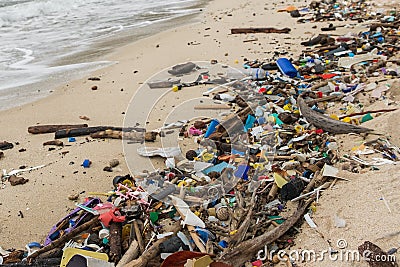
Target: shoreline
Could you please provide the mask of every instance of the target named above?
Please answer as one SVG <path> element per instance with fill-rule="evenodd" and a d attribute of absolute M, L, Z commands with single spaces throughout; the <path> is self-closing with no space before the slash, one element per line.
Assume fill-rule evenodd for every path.
<path fill-rule="evenodd" d="M 3 104 L 0 111 L 5 111 L 38 101 L 47 98 L 64 85 L 66 81 L 76 81 L 88 76 L 95 71 L 106 68 L 115 63 L 118 59 L 109 58 L 115 51 L 129 45 L 133 44 L 142 39 L 148 38 L 161 32 L 170 30 L 176 27 L 175 25 L 179 23 L 179 27 L 196 22 L 196 18 L 201 14 L 202 10 L 207 6 L 207 2 L 203 0 L 199 0 L 197 4 L 190 7 L 190 10 L 196 10 L 195 12 L 171 18 L 166 18 L 146 26 L 136 28 L 128 29 L 114 36 L 110 36 L 101 38 L 96 42 L 91 44 L 89 49 L 75 52 L 70 55 L 66 55 L 47 65 L 44 69 L 45 72 L 54 73 L 44 78 L 32 77 L 33 81 L 29 81 L 25 84 L 14 86 L 0 91 L 0 99 L 3 98 Z M 23 104 L 12 104 L 17 101 Z M 33 64 L 38 64 L 38 61 Z"/>

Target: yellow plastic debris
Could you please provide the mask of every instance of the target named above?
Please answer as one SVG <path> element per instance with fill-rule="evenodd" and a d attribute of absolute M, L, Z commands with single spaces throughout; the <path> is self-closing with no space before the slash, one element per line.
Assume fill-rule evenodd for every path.
<path fill-rule="evenodd" d="M 339 120 L 339 118 L 336 114 L 332 114 L 331 113 L 330 118 L 337 120 Z"/>
<path fill-rule="evenodd" d="M 352 118 L 346 117 L 342 119 L 342 121 L 347 123 L 351 123 L 351 119 Z"/>
<path fill-rule="evenodd" d="M 282 188 L 284 185 L 288 183 L 282 176 L 277 173 L 276 174 L 275 171 L 273 175 L 275 182 L 279 188 Z"/>

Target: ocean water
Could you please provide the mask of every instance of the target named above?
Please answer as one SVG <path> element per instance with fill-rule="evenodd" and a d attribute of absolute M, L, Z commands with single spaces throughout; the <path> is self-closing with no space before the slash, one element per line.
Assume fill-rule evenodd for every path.
<path fill-rule="evenodd" d="M 192 16 L 200 11 L 205 2 L 200 0 L 34 0 L 0 0 L 0 110 L 30 102 L 49 94 L 49 90 L 56 86 L 73 78 L 79 77 L 88 72 L 113 63 L 100 60 L 102 55 L 117 47 L 189 20 Z"/>

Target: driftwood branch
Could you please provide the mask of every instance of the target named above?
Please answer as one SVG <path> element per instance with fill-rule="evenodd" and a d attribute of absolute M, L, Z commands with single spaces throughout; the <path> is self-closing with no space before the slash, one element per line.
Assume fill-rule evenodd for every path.
<path fill-rule="evenodd" d="M 139 254 L 139 245 L 137 241 L 135 239 L 130 245 L 128 249 L 125 253 L 121 259 L 118 263 L 116 267 L 122 267 L 129 262 L 136 258 Z"/>
<path fill-rule="evenodd" d="M 145 247 L 142 235 L 140 230 L 139 225 L 137 220 L 136 220 L 132 223 L 134 228 L 136 239 L 137 239 L 140 252 L 141 253 L 143 253 L 145 249 Z"/>
<path fill-rule="evenodd" d="M 84 128 L 89 126 L 86 124 L 79 124 L 71 125 L 67 124 L 65 125 L 37 125 L 28 127 L 28 132 L 32 134 L 38 134 L 51 133 L 55 132 L 59 130 L 67 129 L 71 129 Z"/>
<path fill-rule="evenodd" d="M 331 95 L 327 96 L 320 98 L 309 100 L 308 100 L 305 102 L 309 105 L 313 105 L 317 103 L 327 101 L 332 101 L 339 100 L 344 97 L 343 96 L 337 95 Z"/>
<path fill-rule="evenodd" d="M 231 34 L 241 34 L 258 33 L 288 33 L 292 30 L 290 28 L 276 29 L 278 28 L 269 27 L 266 27 L 262 28 L 235 28 L 231 29 Z"/>
<path fill-rule="evenodd" d="M 251 200 L 250 204 L 248 208 L 248 212 L 245 219 L 244 220 L 241 224 L 236 234 L 232 237 L 230 243 L 229 241 L 230 247 L 234 247 L 238 244 L 244 240 L 246 234 L 251 223 L 251 220 L 253 216 L 254 211 L 253 210 L 256 204 L 255 200 L 258 187 L 254 190 Z"/>
<path fill-rule="evenodd" d="M 129 262 L 128 263 L 123 266 L 125 267 L 141 267 L 146 266 L 149 261 L 156 257 L 160 252 L 160 247 L 159 249 L 160 244 L 167 240 L 170 237 L 165 237 L 167 238 L 162 238 L 153 243 L 153 245 L 142 254 L 139 258 Z M 174 228 L 173 231 L 175 235 L 181 228 L 179 222 L 178 222 L 174 224 Z"/>
<path fill-rule="evenodd" d="M 102 138 L 107 139 L 105 138 L 114 139 L 120 139 L 129 140 L 130 142 L 134 142 L 141 143 L 145 141 L 149 142 L 153 142 L 156 140 L 157 134 L 156 132 L 140 132 L 132 131 L 132 132 L 113 130 L 106 130 L 104 131 L 96 132 L 89 135 L 93 138 Z"/>
<path fill-rule="evenodd" d="M 372 132 L 373 130 L 371 129 L 354 125 L 340 121 L 335 120 L 309 108 L 305 101 L 302 97 L 298 97 L 297 101 L 300 111 L 307 121 L 314 125 L 315 127 L 320 128 L 330 133 L 336 134 L 359 133 L 363 133 Z"/>
<path fill-rule="evenodd" d="M 347 115 L 339 116 L 339 119 L 342 119 L 346 117 L 352 117 L 361 115 L 365 115 L 369 113 L 371 114 L 378 113 L 382 113 L 395 111 L 398 109 L 379 109 L 381 110 L 368 111 L 356 113 L 351 114 Z"/>
<path fill-rule="evenodd" d="M 249 259 L 249 255 L 253 255 L 265 246 L 275 241 L 289 230 L 303 215 L 308 206 L 313 200 L 312 198 L 303 203 L 305 204 L 299 204 L 299 205 L 296 211 L 283 223 L 277 227 L 270 231 L 265 233 L 262 235 L 250 240 L 245 241 L 241 243 L 235 248 L 223 254 L 219 259 L 225 263 L 230 264 L 233 266 L 242 266 Z"/>
<path fill-rule="evenodd" d="M 108 130 L 119 131 L 132 131 L 143 132 L 146 130 L 143 128 L 131 127 L 125 128 L 121 127 L 105 126 L 96 126 L 92 127 L 86 127 L 86 128 L 59 130 L 55 132 L 55 139 L 63 138 L 68 137 L 74 137 L 78 136 L 89 135 L 94 133 Z"/>
<path fill-rule="evenodd" d="M 48 245 L 38 250 L 29 256 L 28 257 L 28 261 L 30 261 L 34 259 L 39 256 L 39 255 L 51 250 L 62 245 L 80 233 L 89 229 L 89 228 L 97 226 L 100 223 L 98 219 L 98 215 L 89 221 L 79 226 L 70 232 L 54 241 Z"/>
<path fill-rule="evenodd" d="M 122 224 L 118 222 L 111 222 L 110 227 L 110 253 L 109 251 L 110 259 L 111 261 L 116 263 L 117 262 L 121 259 L 122 253 L 122 239 L 121 241 L 122 233 Z"/>

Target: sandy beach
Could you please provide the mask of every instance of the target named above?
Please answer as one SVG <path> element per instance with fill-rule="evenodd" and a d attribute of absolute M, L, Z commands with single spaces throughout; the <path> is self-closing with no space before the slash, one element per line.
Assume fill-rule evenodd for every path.
<path fill-rule="evenodd" d="M 281 1 L 239 0 L 235 1 L 215 0 L 210 2 L 190 24 L 174 28 L 124 46 L 104 56 L 104 60 L 115 61 L 115 64 L 74 81 L 65 81 L 63 85 L 54 89 L 50 96 L 35 102 L 0 112 L 1 141 L 13 142 L 14 149 L 4 151 L 4 158 L 0 160 L 0 169 L 7 170 L 44 165 L 43 168 L 21 174 L 30 181 L 24 185 L 12 186 L 8 183 L 0 190 L 0 247 L 21 249 L 30 241 L 42 242 L 51 227 L 75 207 L 75 202 L 67 199 L 70 194 L 80 193 L 78 201 L 82 201 L 92 192 L 106 192 L 113 189 L 112 180 L 115 175 L 126 175 L 131 171 L 126 164 L 123 143 L 119 140 L 77 137 L 75 142 L 69 142 L 66 138 L 62 139 L 64 146 L 51 151 L 42 142 L 53 140 L 54 134 L 31 135 L 27 131 L 29 126 L 44 124 L 73 124 L 86 123 L 90 126 L 106 125 L 119 126 L 136 126 L 124 124 L 125 113 L 136 91 L 154 74 L 179 63 L 216 60 L 220 63 L 240 69 L 245 59 L 276 59 L 275 51 L 287 51 L 286 57 L 297 57 L 303 48 L 299 43 L 312 37 L 327 22 L 298 24 L 287 12 L 280 13 L 276 11 L 291 5 L 304 8 L 309 3 L 305 1 Z M 346 239 L 349 249 L 356 249 L 365 239 L 375 243 L 385 250 L 399 246 L 400 197 L 396 191 L 400 185 L 398 165 L 386 165 L 375 171 L 355 174 L 343 169 L 339 174 L 351 181 L 340 180 L 330 189 L 324 191 L 318 203 L 314 221 L 318 226 L 318 232 L 304 223 L 292 249 L 327 249 L 330 245 L 335 248 L 335 242 L 340 239 Z M 398 131 L 399 110 L 382 115 L 366 123 L 366 127 L 378 129 L 385 134 L 389 133 L 394 144 L 400 144 L 400 135 Z M 230 34 L 230 28 L 259 27 L 291 28 L 290 34 Z M 341 154 L 346 154 L 364 138 L 356 135 L 343 135 L 339 137 Z M 300 263 L 296 266 L 369 266 L 364 262 L 357 263 L 341 262 L 331 263 L 327 260 L 322 263 Z M 156 128 L 163 124 L 169 112 L 167 108 L 156 112 L 153 120 L 146 126 Z M 113 159 L 119 159 L 120 165 L 111 173 L 102 170 Z M 178 97 L 170 105 L 179 103 L 179 95 L 195 96 L 196 92 L 189 92 L 190 88 L 185 88 L 173 95 Z M 336 228 L 333 223 L 335 214 L 346 220 L 346 228 Z M 337 35 L 360 31 L 356 26 L 348 28 L 342 27 L 334 31 Z M 138 156 L 134 161 L 138 171 L 143 171 L 146 159 Z M 81 163 L 88 158 L 92 163 L 90 168 L 82 168 Z M 381 199 L 383 195 L 389 204 L 390 212 Z M 391 107 L 398 107 L 398 95 Z M 88 80 L 89 77 L 99 77 L 98 81 Z M 81 120 L 79 116 L 87 116 L 90 120 Z M 163 167 L 164 162 L 160 161 L 156 167 Z M 370 102 L 371 109 L 379 107 Z M 333 22 L 339 25 L 347 22 Z M 92 86 L 97 86 L 97 90 L 92 90 Z M 371 140 L 377 136 L 367 136 Z"/>

